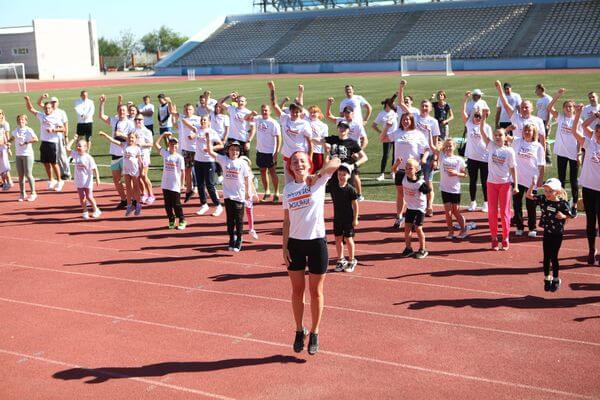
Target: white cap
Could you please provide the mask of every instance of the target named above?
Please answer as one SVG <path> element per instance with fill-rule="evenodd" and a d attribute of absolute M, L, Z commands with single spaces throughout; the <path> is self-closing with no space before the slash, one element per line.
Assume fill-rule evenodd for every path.
<path fill-rule="evenodd" d="M 560 180 L 556 178 L 550 178 L 544 182 L 543 186 L 547 186 L 549 188 L 554 191 L 557 191 L 562 189 L 562 186 Z"/>
<path fill-rule="evenodd" d="M 350 173 L 352 173 L 354 168 L 353 165 L 346 163 L 341 163 L 338 169 L 340 168 L 344 168 L 345 169 Z"/>
<path fill-rule="evenodd" d="M 59 101 L 57 97 L 53 96 L 51 98 L 50 96 L 49 102 L 57 102 Z"/>
<path fill-rule="evenodd" d="M 482 96 L 483 94 L 483 92 L 479 89 L 475 89 L 472 91 L 472 95 L 477 95 Z"/>

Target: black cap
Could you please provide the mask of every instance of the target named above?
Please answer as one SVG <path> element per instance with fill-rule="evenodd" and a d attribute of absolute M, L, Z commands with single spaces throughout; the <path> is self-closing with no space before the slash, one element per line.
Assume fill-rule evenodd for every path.
<path fill-rule="evenodd" d="M 166 97 L 164 93 L 161 93 L 157 96 L 159 99 L 164 98 Z"/>
<path fill-rule="evenodd" d="M 170 137 L 168 140 L 168 143 L 173 143 L 177 144 L 178 143 L 178 139 L 174 137 Z"/>
<path fill-rule="evenodd" d="M 352 106 L 348 105 L 343 108 L 343 112 L 345 113 L 348 112 L 353 112 L 354 110 L 354 108 Z"/>
<path fill-rule="evenodd" d="M 349 129 L 350 127 L 346 120 L 342 120 L 338 122 L 337 127 L 342 127 L 346 129 Z"/>
<path fill-rule="evenodd" d="M 241 147 L 241 145 L 239 141 L 235 140 L 234 141 L 228 142 L 226 147 L 235 146 Z"/>

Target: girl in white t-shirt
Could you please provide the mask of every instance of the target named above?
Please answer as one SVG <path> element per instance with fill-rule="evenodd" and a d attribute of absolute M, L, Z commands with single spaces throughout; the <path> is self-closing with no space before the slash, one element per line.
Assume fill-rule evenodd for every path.
<path fill-rule="evenodd" d="M 0 177 L 2 181 L 2 190 L 9 190 L 12 186 L 12 179 L 10 175 L 10 167 L 9 158 L 12 154 L 10 147 L 10 127 L 8 123 L 5 119 L 5 115 L 3 110 L 0 110 Z"/>
<path fill-rule="evenodd" d="M 230 120 L 229 116 L 224 113 L 224 105 L 218 103 L 214 105 L 214 110 L 210 117 L 211 128 L 218 133 L 223 143 L 226 143 L 229 135 Z M 220 185 L 223 181 L 222 170 L 220 165 L 216 162 L 216 168 L 217 180 Z M 217 151 L 218 154 L 224 155 L 225 153 L 224 149 Z"/>
<path fill-rule="evenodd" d="M 316 105 L 311 105 L 308 109 L 308 114 L 305 118 L 310 124 L 312 131 L 312 137 L 313 155 L 312 157 L 313 171 L 319 171 L 324 164 L 325 158 L 325 151 L 323 145 L 319 144 L 324 140 L 324 138 L 329 136 L 329 129 L 327 124 L 322 121 L 323 117 L 323 114 L 320 108 Z"/>
<path fill-rule="evenodd" d="M 142 151 L 142 168 L 140 174 L 141 202 L 150 205 L 156 200 L 153 191 L 152 183 L 148 176 L 148 172 L 151 162 L 151 150 L 153 146 L 153 139 L 152 132 L 144 126 L 144 118 L 142 114 L 138 114 L 134 118 L 136 129 L 136 133 L 139 139 L 139 145 Z"/>
<path fill-rule="evenodd" d="M 256 178 L 252 172 L 251 168 L 252 164 L 251 160 L 245 156 L 241 156 L 240 158 L 247 163 L 248 167 L 249 174 L 249 185 L 248 189 L 249 193 L 249 198 L 245 202 L 245 207 L 246 215 L 248 222 L 248 226 L 249 232 L 248 232 L 253 239 L 258 240 L 258 235 L 254 227 L 254 219 L 253 206 L 254 202 L 258 201 L 258 195 L 256 189 Z"/>
<path fill-rule="evenodd" d="M 579 118 L 582 113 L 583 108 L 583 104 L 579 104 L 576 108 L 575 120 L 572 133 L 578 143 L 585 151 L 580 180 L 582 188 L 583 201 L 586 215 L 586 231 L 589 251 L 587 261 L 589 265 L 594 265 L 596 261 L 596 248 L 595 244 L 600 226 L 600 124 L 598 120 L 600 113 L 594 114 L 583 122 L 583 133 L 578 128 Z"/>
<path fill-rule="evenodd" d="M 178 230 L 184 230 L 187 225 L 181 205 L 181 197 L 180 193 L 181 189 L 182 173 L 185 168 L 185 162 L 183 156 L 177 152 L 178 146 L 178 140 L 172 137 L 172 132 L 164 132 L 156 141 L 154 145 L 159 152 L 163 159 L 163 169 L 161 185 L 164 201 L 164 205 L 169 222 L 168 229 L 175 229 L 175 218 L 179 218 Z M 160 147 L 163 139 L 167 139 L 168 151 Z"/>
<path fill-rule="evenodd" d="M 488 222 L 489 222 L 491 237 L 491 247 L 494 251 L 499 249 L 498 242 L 498 210 L 500 207 L 500 213 L 502 229 L 502 250 L 508 250 L 509 244 L 511 185 L 513 187 L 512 194 L 516 194 L 519 192 L 516 168 L 516 157 L 513 149 L 506 145 L 506 134 L 504 129 L 497 129 L 493 135 L 493 142 L 485 134 L 482 137 L 486 144 L 489 155 L 488 162 L 488 174 L 487 187 L 489 203 Z M 484 130 L 484 126 L 489 112 L 484 109 L 480 126 L 480 130 Z"/>
<path fill-rule="evenodd" d="M 71 156 L 74 166 L 74 183 L 78 193 L 81 207 L 83 212 L 82 216 L 85 220 L 89 219 L 90 215 L 87 209 L 87 204 L 89 201 L 93 211 L 91 215 L 94 218 L 100 218 L 101 212 L 93 195 L 93 190 L 94 176 L 98 187 L 100 186 L 100 178 L 98 169 L 94 159 L 88 152 L 88 142 L 84 139 L 79 140 L 77 135 L 67 143 L 67 150 L 71 150 L 73 143 L 77 140 L 77 151 L 71 151 Z"/>
<path fill-rule="evenodd" d="M 19 178 L 20 194 L 19 201 L 34 201 L 37 197 L 35 186 L 35 180 L 32 174 L 34 161 L 34 154 L 32 144 L 38 142 L 38 138 L 32 129 L 26 125 L 28 120 L 26 115 L 22 114 L 17 116 L 17 128 L 12 132 L 10 141 L 15 141 L 16 158 L 16 162 Z M 26 198 L 25 181 L 26 177 L 30 187 L 30 196 Z"/>
<path fill-rule="evenodd" d="M 378 134 L 381 134 L 383 130 L 389 124 L 393 126 L 387 128 L 390 133 L 397 129 L 398 121 L 398 116 L 396 113 L 394 103 L 397 95 L 395 93 L 391 98 L 387 98 L 380 103 L 384 106 L 383 111 L 379 112 L 371 126 Z M 385 180 L 385 171 L 390 151 L 392 151 L 391 161 L 392 159 L 392 166 L 394 162 L 393 147 L 393 143 L 389 142 L 382 142 L 382 156 L 380 166 L 380 175 L 376 179 L 377 181 L 381 181 Z"/>

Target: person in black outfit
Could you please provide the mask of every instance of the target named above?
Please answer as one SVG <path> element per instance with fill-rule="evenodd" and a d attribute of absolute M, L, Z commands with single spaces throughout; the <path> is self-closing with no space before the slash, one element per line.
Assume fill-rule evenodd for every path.
<path fill-rule="evenodd" d="M 447 98 L 446 92 L 444 90 L 440 90 L 436 94 L 432 94 L 431 100 L 434 112 L 434 117 L 438 122 L 440 134 L 440 139 L 442 140 L 446 139 L 449 135 L 449 122 L 454 119 L 454 115 L 450 105 L 446 102 Z"/>
<path fill-rule="evenodd" d="M 348 183 L 353 170 L 352 164 L 342 163 L 338 169 L 337 174 L 337 184 L 333 184 L 330 188 L 334 211 L 333 227 L 338 257 L 338 261 L 335 268 L 335 272 L 353 272 L 357 264 L 355 256 L 355 245 L 353 237 L 356 235 L 354 229 L 358 224 L 358 195 L 354 187 Z M 348 261 L 344 256 L 344 241 L 347 245 L 348 249 Z"/>

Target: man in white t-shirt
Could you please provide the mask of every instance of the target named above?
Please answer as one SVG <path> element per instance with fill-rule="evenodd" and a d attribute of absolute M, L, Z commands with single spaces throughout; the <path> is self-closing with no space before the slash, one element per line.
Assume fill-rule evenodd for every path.
<path fill-rule="evenodd" d="M 497 106 L 495 119 L 495 123 L 496 129 L 501 128 L 506 128 L 511 125 L 511 120 L 506 108 L 499 97 L 497 101 Z M 512 85 L 506 81 L 503 85 L 504 93 L 506 99 L 508 103 L 512 108 L 512 109 L 518 113 L 522 102 L 521 96 L 517 93 L 512 91 Z"/>
<path fill-rule="evenodd" d="M 347 106 L 351 106 L 354 111 L 354 121 L 364 126 L 368 121 L 372 113 L 372 107 L 364 97 L 355 94 L 353 85 L 349 84 L 345 86 L 345 92 L 346 98 L 341 101 L 339 107 L 339 115 L 343 117 L 344 110 Z M 362 110 L 363 106 L 366 110 L 366 114 L 363 119 Z"/>
<path fill-rule="evenodd" d="M 60 117 L 64 130 L 63 135 L 59 135 L 57 146 L 57 160 L 61 173 L 61 177 L 63 180 L 67 180 L 71 178 L 70 167 L 65 146 L 68 139 L 69 128 L 68 125 L 68 118 L 66 112 L 59 108 L 59 100 L 56 96 L 49 97 L 47 93 L 44 93 L 38 100 L 38 106 L 43 107 L 42 103 L 46 98 L 55 111 L 56 115 Z"/>
<path fill-rule="evenodd" d="M 584 121 L 600 111 L 600 106 L 598 103 L 598 94 L 592 91 L 588 93 L 588 98 L 590 103 L 584 107 L 582 112 L 581 119 Z"/>
<path fill-rule="evenodd" d="M 252 124 L 246 120 L 247 115 L 252 112 L 246 107 L 247 103 L 246 97 L 235 92 L 233 92 L 221 99 L 217 103 L 227 108 L 230 119 L 230 124 L 227 142 L 228 143 L 236 141 L 241 145 L 241 155 L 249 156 L 250 143 L 255 134 L 255 130 Z M 230 99 L 237 104 L 236 105 L 232 104 L 228 105 L 225 102 Z"/>
<path fill-rule="evenodd" d="M 144 117 L 144 126 L 154 134 L 154 129 L 153 118 L 155 110 L 154 105 L 150 101 L 150 95 L 144 95 L 142 103 L 138 105 L 138 110 L 140 114 Z"/>
<path fill-rule="evenodd" d="M 552 99 L 552 97 L 545 92 L 545 88 L 542 83 L 537 84 L 535 89 L 535 93 L 539 98 L 536 104 L 537 116 L 543 120 L 545 128 L 545 136 L 546 140 L 549 139 L 551 126 L 550 125 L 550 121 L 552 117 L 549 112 L 548 107 Z M 550 146 L 546 146 L 546 164 L 551 166 Z"/>
<path fill-rule="evenodd" d="M 82 90 L 80 93 L 80 98 L 75 101 L 74 105 L 74 109 L 77 114 L 77 123 L 76 132 L 79 138 L 84 138 L 88 144 L 88 152 L 91 151 L 91 138 L 93 130 L 93 118 L 95 111 L 95 106 L 93 101 L 89 97 L 87 90 Z"/>

